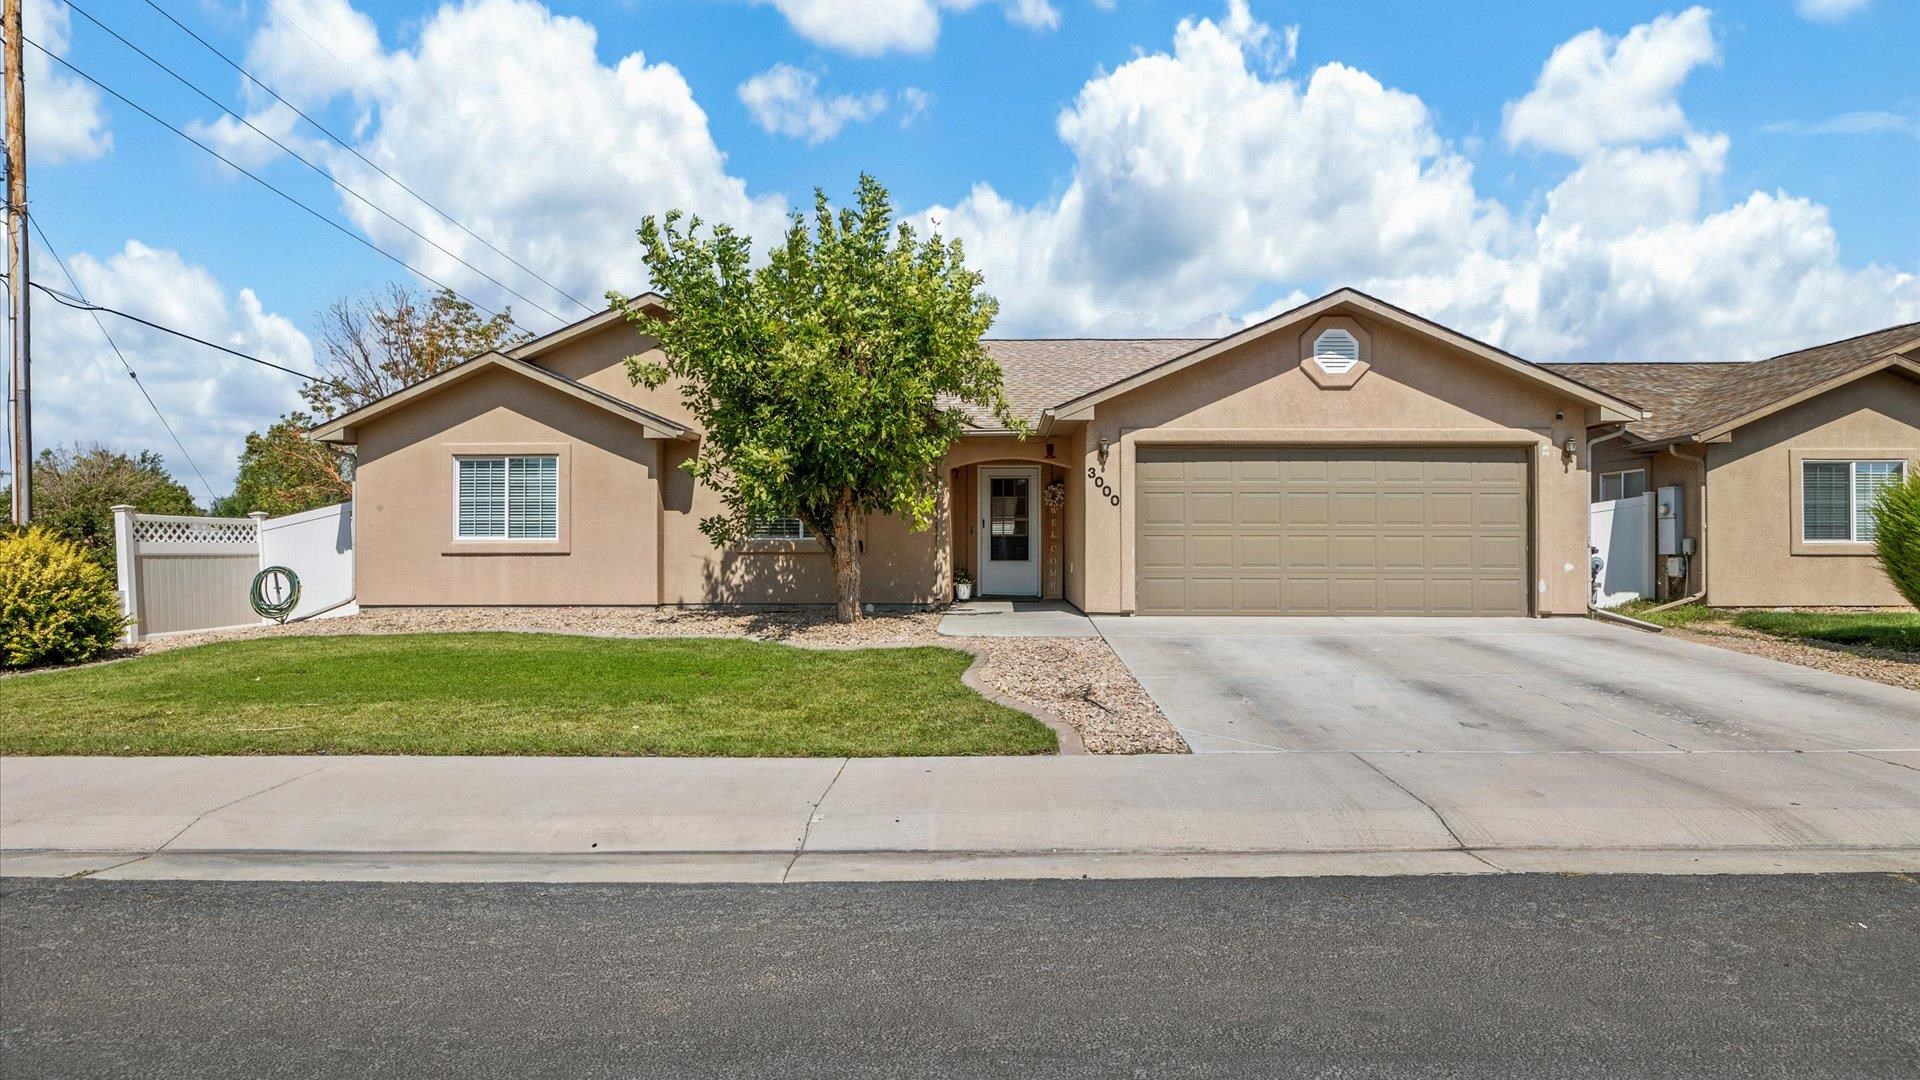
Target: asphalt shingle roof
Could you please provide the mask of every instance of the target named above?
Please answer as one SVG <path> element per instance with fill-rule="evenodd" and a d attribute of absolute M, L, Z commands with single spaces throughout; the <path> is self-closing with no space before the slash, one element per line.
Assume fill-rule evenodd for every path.
<path fill-rule="evenodd" d="M 1618 363 L 1560 363 L 1541 366 L 1638 405 L 1653 415 L 1628 427 L 1640 440 L 1659 441 L 1707 431 L 1778 401 L 1839 378 L 1869 364 L 1885 354 L 1920 339 L 1920 323 L 1908 323 L 1754 362 Z"/>
<path fill-rule="evenodd" d="M 1214 341 L 1209 338 L 1106 339 L 1066 338 L 1062 339 L 987 339 L 982 342 L 990 356 L 1001 366 L 1005 392 L 1016 415 L 1036 423 L 1044 410 L 1128 377 Z M 974 424 L 985 430 L 1002 427 L 992 416 L 970 410 Z"/>

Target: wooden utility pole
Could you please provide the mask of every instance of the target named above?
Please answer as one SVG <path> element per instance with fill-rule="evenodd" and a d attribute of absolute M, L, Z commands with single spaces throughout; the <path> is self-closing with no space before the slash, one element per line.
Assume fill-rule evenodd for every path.
<path fill-rule="evenodd" d="M 11 514 L 14 524 L 25 526 L 31 517 L 31 470 L 32 454 L 29 387 L 30 375 L 30 291 L 26 181 L 27 168 L 22 20 L 22 0 L 5 0 L 0 25 L 4 32 L 7 249 L 11 338 L 11 378 L 9 400 L 11 431 Z"/>

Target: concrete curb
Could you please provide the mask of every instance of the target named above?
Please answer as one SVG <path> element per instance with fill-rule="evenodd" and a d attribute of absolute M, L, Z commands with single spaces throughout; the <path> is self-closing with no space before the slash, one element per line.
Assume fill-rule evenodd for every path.
<path fill-rule="evenodd" d="M 194 851 L 128 852 L 30 851 L 0 852 L 0 877 L 130 880 L 444 882 L 766 883 L 1077 879 L 1334 877 L 1525 874 L 1650 874 L 1654 875 L 1920 873 L 1920 848 L 1688 849 L 1492 849 L 1375 851 L 1103 851 L 1015 852 L 849 851 L 622 852 L 591 853 Z"/>

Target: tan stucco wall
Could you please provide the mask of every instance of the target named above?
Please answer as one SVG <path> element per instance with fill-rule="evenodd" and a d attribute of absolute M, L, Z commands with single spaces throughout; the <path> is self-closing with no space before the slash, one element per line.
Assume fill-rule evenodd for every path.
<path fill-rule="evenodd" d="M 355 484 L 357 595 L 363 605 L 651 604 L 658 592 L 656 453 L 659 442 L 644 439 L 640 427 L 506 371 L 478 374 L 412 406 L 375 419 L 360 429 Z M 549 543 L 453 542 L 454 457 L 457 452 L 555 452 L 561 451 L 560 540 Z"/>
<path fill-rule="evenodd" d="M 1707 571 L 1709 604 L 1728 607 L 1812 605 L 1905 606 L 1866 545 L 1809 546 L 1795 543 L 1796 452 L 1814 457 L 1873 458 L 1904 450 L 1911 464 L 1920 460 L 1920 384 L 1893 373 L 1878 373 L 1734 430 L 1732 442 L 1709 446 Z"/>
<path fill-rule="evenodd" d="M 1120 498 L 1119 505 L 1083 487 L 1086 574 L 1082 607 L 1093 612 L 1131 611 L 1135 606 L 1133 472 L 1138 447 L 1151 444 L 1382 445 L 1494 445 L 1526 447 L 1532 464 L 1534 596 L 1538 614 L 1584 613 L 1587 594 L 1587 513 L 1589 480 L 1583 459 L 1565 463 L 1560 445 L 1576 438 L 1584 453 L 1586 406 L 1492 364 L 1401 328 L 1363 317 L 1354 319 L 1367 333 L 1363 355 L 1369 370 L 1345 389 L 1323 389 L 1300 368 L 1301 334 L 1274 333 L 1097 405 L 1084 437 L 1081 478 L 1092 468 Z M 1103 437 L 1111 442 L 1108 460 L 1100 463 L 1097 446 Z"/>

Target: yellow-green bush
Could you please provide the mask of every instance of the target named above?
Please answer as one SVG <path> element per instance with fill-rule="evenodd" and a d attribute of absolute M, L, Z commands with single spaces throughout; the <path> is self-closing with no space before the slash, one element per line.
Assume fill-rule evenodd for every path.
<path fill-rule="evenodd" d="M 1880 562 L 1897 590 L 1913 605 L 1920 608 L 1920 474 L 1910 462 L 1907 477 L 1902 483 L 1883 489 L 1873 509 L 1876 526 L 1876 549 Z"/>
<path fill-rule="evenodd" d="M 113 647 L 124 625 L 112 577 L 107 570 L 85 556 L 82 548 L 39 527 L 0 538 L 0 667 L 22 667 L 55 663 L 74 663 L 90 659 Z"/>

